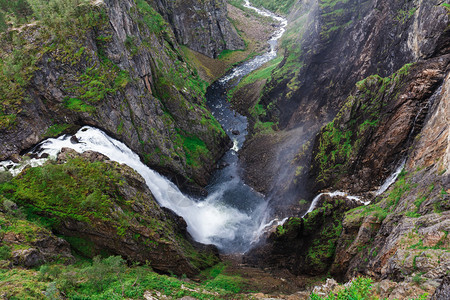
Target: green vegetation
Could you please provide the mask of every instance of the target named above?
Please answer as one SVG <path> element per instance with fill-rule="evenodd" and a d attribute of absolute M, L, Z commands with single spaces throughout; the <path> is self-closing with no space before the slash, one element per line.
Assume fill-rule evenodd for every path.
<path fill-rule="evenodd" d="M 157 34 L 163 33 L 167 38 L 170 34 L 169 26 L 162 16 L 157 12 L 144 0 L 136 0 L 137 9 L 142 15 L 142 21 L 152 33 Z"/>
<path fill-rule="evenodd" d="M 8 183 L 0 184 L 0 192 L 8 198 L 17 203 L 26 207 L 28 211 L 36 211 L 51 212 L 54 219 L 50 222 L 58 222 L 58 218 L 65 219 L 69 218 L 90 223 L 91 217 L 109 221 L 108 215 L 112 203 L 123 203 L 123 200 L 118 192 L 117 187 L 124 183 L 114 166 L 99 162 L 90 163 L 80 158 L 74 158 L 63 164 L 47 164 L 43 166 L 29 169 Z"/>
<path fill-rule="evenodd" d="M 250 2 L 254 5 L 256 6 L 263 7 L 273 12 L 280 13 L 286 15 L 289 13 L 292 7 L 296 1 L 294 0 L 251 0 Z"/>
<path fill-rule="evenodd" d="M 318 294 L 312 293 L 310 297 L 311 300 L 362 300 L 366 299 L 379 300 L 381 299 L 373 294 L 376 292 L 373 287 L 373 282 L 371 278 L 362 277 L 358 277 L 353 279 L 350 284 L 341 285 L 326 296 L 319 296 Z M 424 293 L 419 297 L 411 300 L 423 300 L 427 299 L 428 294 Z M 419 274 L 418 276 L 414 277 L 413 280 L 416 284 L 420 284 L 422 281 Z"/>
<path fill-rule="evenodd" d="M 0 33 L 6 30 L 8 26 L 7 23 L 11 23 L 15 25 L 19 25 L 27 22 L 27 21 L 31 16 L 33 12 L 30 7 L 27 0 L 18 0 L 14 1 L 8 0 L 0 0 Z"/>
<path fill-rule="evenodd" d="M 417 10 L 417 9 L 415 6 L 408 11 L 402 10 L 398 11 L 398 13 L 396 17 L 395 16 L 395 20 L 402 24 L 403 24 L 407 21 L 414 15 Z"/>
<path fill-rule="evenodd" d="M 270 61 L 264 66 L 252 72 L 243 78 L 242 79 L 237 86 L 231 89 L 228 93 L 228 95 L 232 97 L 235 91 L 245 86 L 253 83 L 259 80 L 270 80 L 271 78 L 272 73 L 282 60 L 284 58 L 280 56 Z"/>
<path fill-rule="evenodd" d="M 306 215 L 303 219 L 298 217 L 291 217 L 284 225 L 278 226 L 276 232 L 279 237 L 287 236 L 288 240 L 290 236 L 296 236 L 300 234 L 303 236 L 311 236 L 311 240 L 306 248 L 298 251 L 304 251 L 304 255 L 309 268 L 319 273 L 326 273 L 334 258 L 336 249 L 336 244 L 343 230 L 342 221 L 343 213 L 340 207 L 344 205 L 344 200 L 339 199 L 335 200 L 331 199 L 324 202 L 322 206 L 318 207 Z M 282 241 L 285 243 L 289 243 L 289 241 Z"/>
<path fill-rule="evenodd" d="M 238 85 L 229 90 L 228 95 L 227 94 L 229 101 L 233 98 L 237 91 L 244 89 L 249 85 L 254 83 L 258 81 L 267 81 L 271 80 L 273 72 L 282 60 L 281 56 L 270 61 L 263 67 L 252 72 L 246 76 L 240 81 Z M 259 95 L 258 103 L 257 101 L 253 107 L 249 108 L 249 113 L 255 121 L 254 127 L 253 129 L 255 133 L 262 134 L 272 133 L 274 128 L 277 124 L 273 122 L 261 122 L 260 119 L 266 116 L 266 111 L 264 107 L 259 102 L 261 95 Z"/>
<path fill-rule="evenodd" d="M 202 166 L 201 159 L 206 157 L 210 155 L 209 151 L 206 146 L 204 142 L 197 137 L 186 136 L 182 134 L 180 134 L 182 141 L 183 148 L 186 156 L 186 161 L 189 166 L 198 167 Z"/>
<path fill-rule="evenodd" d="M 321 28 L 320 37 L 326 42 L 330 41 L 332 37 L 336 34 L 342 29 L 346 27 L 352 23 L 351 18 L 348 17 L 349 13 L 351 10 L 347 8 L 343 8 L 342 4 L 345 4 L 349 2 L 348 0 L 321 0 L 319 4 L 321 11 L 321 16 L 323 20 L 322 26 Z M 336 8 L 337 5 L 341 8 Z"/>
<path fill-rule="evenodd" d="M 25 92 L 27 86 L 33 74 L 37 69 L 37 64 L 45 55 L 56 54 L 55 59 L 65 62 L 69 61 L 73 63 L 80 60 L 84 49 L 79 45 L 83 42 L 69 37 L 73 36 L 84 37 L 87 30 L 96 27 L 101 27 L 106 21 L 104 12 L 99 8 L 93 8 L 89 5 L 89 1 L 81 0 L 53 0 L 49 1 L 39 0 L 28 0 L 27 4 L 23 1 L 15 1 L 17 7 L 13 5 L 9 8 L 18 11 L 8 14 L 12 21 L 8 23 L 10 32 L 1 36 L 3 58 L 0 61 L 0 119 L 0 128 L 9 128 L 15 125 L 16 114 L 21 111 L 23 103 L 29 100 Z M 28 25 L 27 31 L 40 33 L 35 35 L 36 41 L 31 44 L 26 35 L 20 30 L 16 30 L 13 26 L 19 26 L 21 21 L 25 22 L 36 20 L 33 24 Z M 85 81 L 86 88 L 92 88 L 98 91 L 102 77 L 97 77 L 94 82 L 85 76 L 81 80 Z M 24 17 L 18 18 L 13 16 L 19 15 Z M 113 81 L 116 76 L 110 76 Z M 109 76 L 110 72 L 102 76 Z M 87 70 L 86 76 L 90 75 Z M 106 71 L 102 70 L 98 74 Z"/>
<path fill-rule="evenodd" d="M 69 124 L 55 124 L 51 126 L 47 129 L 47 130 L 43 137 L 45 138 L 50 137 L 56 137 L 60 135 L 66 130 L 70 128 L 72 126 Z"/>
<path fill-rule="evenodd" d="M 240 277 L 236 277 L 221 275 L 201 283 L 196 283 L 175 277 L 157 274 L 148 266 L 128 265 L 120 256 L 112 256 L 104 259 L 96 257 L 92 261 L 80 261 L 73 265 L 49 264 L 41 266 L 38 271 L 17 268 L 13 269 L 0 269 L 1 293 L 7 295 L 9 299 L 61 299 L 62 295 L 68 299 L 142 299 L 145 293 L 155 296 L 162 295 L 178 298 L 189 296 L 199 299 L 228 299 L 234 294 L 240 291 Z"/>
<path fill-rule="evenodd" d="M 345 222 L 349 222 L 352 220 L 359 219 L 362 223 L 362 220 L 365 216 L 370 215 L 377 217 L 377 222 L 381 222 L 390 214 L 394 213 L 401 198 L 408 193 L 411 189 L 412 185 L 410 181 L 410 175 L 406 171 L 402 170 L 393 186 L 392 185 L 391 190 L 385 199 L 380 202 L 371 204 L 370 205 L 358 207 L 348 211 L 345 216 Z"/>
<path fill-rule="evenodd" d="M 313 292 L 311 296 L 311 300 L 337 300 L 360 299 L 369 299 L 372 293 L 372 281 L 370 278 L 358 277 L 352 281 L 350 285 L 341 288 L 336 294 L 332 293 L 325 297 L 322 297 L 314 293 Z"/>

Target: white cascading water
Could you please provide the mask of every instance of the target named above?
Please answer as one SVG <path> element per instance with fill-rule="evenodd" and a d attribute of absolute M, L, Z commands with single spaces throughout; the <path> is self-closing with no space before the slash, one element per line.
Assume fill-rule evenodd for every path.
<path fill-rule="evenodd" d="M 36 147 L 38 155 L 47 154 L 54 159 L 63 147 L 71 148 L 80 153 L 90 150 L 104 154 L 112 160 L 127 165 L 135 170 L 143 177 L 159 204 L 172 210 L 179 215 L 184 217 L 188 225 L 188 230 L 196 241 L 208 244 L 214 243 L 216 237 L 227 240 L 233 240 L 237 230 L 245 230 L 245 223 L 251 223 L 251 216 L 241 212 L 233 207 L 223 205 L 220 201 L 221 195 L 220 191 L 212 194 L 204 200 L 200 201 L 190 198 L 182 194 L 175 184 L 151 169 L 141 162 L 140 157 L 124 144 L 108 136 L 101 130 L 86 126 L 75 134 L 79 142 L 71 143 L 70 136 L 65 135 L 55 139 L 48 139 Z M 48 159 L 35 159 L 25 161 L 19 165 L 9 161 L 2 162 L 2 166 L 9 166 L 10 173 L 17 174 L 27 165 L 36 166 L 41 165 Z M 254 235 L 251 227 L 247 234 L 249 239 Z"/>
<path fill-rule="evenodd" d="M 403 169 L 406 163 L 406 159 L 403 159 L 397 168 L 385 181 L 379 188 L 378 190 L 373 193 L 375 194 L 373 195 L 378 196 L 385 192 L 397 179 L 399 175 Z"/>
<path fill-rule="evenodd" d="M 361 198 L 357 196 L 348 195 L 347 193 L 340 191 L 333 191 L 335 192 L 331 192 L 321 193 L 314 198 L 308 210 L 302 217 L 304 217 L 309 213 L 313 211 L 316 207 L 322 195 L 327 195 L 333 198 L 334 197 L 338 196 L 340 197 L 344 197 L 350 200 L 361 203 L 361 204 L 366 205 L 370 204 L 370 201 L 365 201 L 361 200 Z"/>

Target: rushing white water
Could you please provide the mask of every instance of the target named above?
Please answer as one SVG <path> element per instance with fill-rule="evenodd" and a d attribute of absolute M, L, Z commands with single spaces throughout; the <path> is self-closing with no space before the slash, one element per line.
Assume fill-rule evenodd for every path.
<path fill-rule="evenodd" d="M 21 162 L 19 163 L 15 163 L 11 160 L 3 161 L 0 162 L 0 171 L 6 171 L 10 172 L 13 176 L 16 176 L 21 172 L 27 167 L 36 167 L 41 165 L 47 161 L 48 159 L 44 158 L 40 159 L 34 158 L 32 159 L 25 159 Z"/>
<path fill-rule="evenodd" d="M 90 150 L 104 154 L 114 161 L 125 164 L 134 169 L 143 177 L 159 204 L 172 210 L 185 219 L 188 225 L 188 230 L 195 240 L 208 244 L 213 243 L 220 247 L 223 241 L 231 241 L 238 238 L 251 241 L 258 226 L 252 221 L 253 213 L 246 213 L 229 205 L 225 205 L 221 200 L 225 191 L 225 186 L 211 194 L 205 199 L 201 200 L 188 197 L 182 194 L 175 184 L 151 169 L 141 162 L 140 157 L 124 144 L 108 136 L 101 130 L 87 126 L 85 126 L 75 134 L 79 142 L 71 143 L 70 136 L 65 135 L 55 139 L 48 139 L 36 147 L 34 154 L 39 155 L 47 154 L 51 158 L 55 158 L 63 147 L 71 148 L 80 153 Z M 15 175 L 24 167 L 14 168 L 19 165 L 9 161 L 4 163 L 11 167 Z M 34 166 L 45 163 L 46 159 L 35 160 Z M 254 210 L 255 215 L 262 212 Z"/>
<path fill-rule="evenodd" d="M 399 175 L 405 166 L 406 160 L 405 158 L 399 165 L 395 171 L 391 174 L 379 188 L 378 190 L 374 192 L 375 197 L 376 196 L 380 195 L 386 191 L 397 179 Z"/>
<path fill-rule="evenodd" d="M 277 56 L 277 47 L 278 41 L 282 36 L 286 30 L 287 23 L 288 23 L 286 19 L 271 12 L 264 9 L 257 8 L 251 5 L 249 1 L 246 0 L 244 6 L 245 7 L 254 10 L 259 14 L 266 17 L 269 17 L 280 23 L 280 28 L 276 31 L 268 42 L 270 46 L 270 50 L 266 53 L 262 55 L 256 57 L 248 61 L 233 69 L 232 72 L 225 76 L 218 81 L 225 83 L 237 77 L 243 76 L 249 73 L 248 70 L 250 69 L 255 70 L 263 65 Z"/>
<path fill-rule="evenodd" d="M 263 234 L 269 231 L 273 228 L 284 224 L 289 218 L 287 217 L 281 220 L 277 218 L 276 218 L 266 223 L 264 222 L 263 221 L 259 227 L 254 233 L 253 240 L 252 238 L 251 244 L 254 244 L 258 242 Z"/>

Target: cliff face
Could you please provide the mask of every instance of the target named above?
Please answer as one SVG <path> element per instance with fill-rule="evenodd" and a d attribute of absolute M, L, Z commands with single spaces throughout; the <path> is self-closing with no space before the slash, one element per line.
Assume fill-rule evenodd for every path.
<path fill-rule="evenodd" d="M 249 252 L 246 259 L 251 264 L 275 268 L 281 265 L 295 274 L 307 274 L 316 275 L 328 272 L 342 280 L 348 280 L 358 275 L 371 276 L 379 280 L 411 281 L 414 276 L 431 294 L 447 274 L 450 261 L 448 254 L 449 244 L 448 236 L 450 203 L 449 142 L 449 73 L 447 69 L 445 76 L 438 72 L 440 63 L 448 64 L 448 55 L 411 66 L 410 74 L 398 72 L 388 80 L 384 79 L 385 88 L 381 88 L 380 77 L 370 77 L 361 82 L 357 92 L 341 110 L 336 118 L 323 129 L 316 139 L 313 158 L 323 150 L 329 160 L 316 159 L 312 168 L 320 168 L 320 164 L 326 162 L 316 178 L 321 179 L 316 183 L 331 189 L 343 189 L 356 192 L 373 182 L 382 168 L 375 163 L 390 165 L 399 145 L 406 142 L 405 151 L 406 163 L 396 182 L 385 192 L 376 196 L 371 193 L 364 194 L 363 200 L 372 202 L 366 206 L 344 199 L 332 199 L 322 196 L 321 204 L 304 218 L 292 218 L 270 235 L 267 243 Z M 419 99 L 427 93 L 429 101 L 422 103 Z M 346 131 L 359 136 L 361 140 L 346 135 Z M 436 86 L 434 94 L 426 90 L 431 86 Z M 371 94 L 371 103 L 361 101 Z M 379 99 L 389 99 L 389 103 L 384 103 Z M 396 94 L 398 98 L 388 96 L 392 93 Z M 366 92 L 372 88 L 376 93 Z M 378 108 L 382 113 L 376 114 Z M 344 130 L 341 134 L 336 130 Z M 408 97 L 402 92 L 407 91 Z"/>
<path fill-rule="evenodd" d="M 234 28 L 227 19 L 227 8 L 226 1 L 222 0 L 196 1 L 198 0 L 181 1 L 181 0 L 176 1 L 156 0 L 154 4 L 157 10 L 168 22 L 172 28 L 178 43 L 187 46 L 191 49 L 208 56 L 215 58 L 225 49 L 233 50 L 244 49 L 245 45 L 243 41 L 239 36 Z"/>
<path fill-rule="evenodd" d="M 383 179 L 389 175 L 398 162 L 408 156 L 408 149 L 413 143 L 416 136 L 423 128 L 425 119 L 431 107 L 435 101 L 445 101 L 439 89 L 449 71 L 450 55 L 444 55 L 437 58 L 424 61 L 411 65 L 407 65 L 389 77 L 384 78 L 373 76 L 367 78 L 357 84 L 357 91 L 349 97 L 341 110 L 333 121 L 322 128 L 317 137 L 313 148 L 311 173 L 309 173 L 316 181 L 316 189 L 332 188 L 357 192 L 369 191 L 380 185 Z M 445 130 L 446 125 L 440 124 L 439 129 Z"/>
<path fill-rule="evenodd" d="M 406 150 L 406 141 L 413 125 L 413 119 L 420 110 L 422 115 L 428 110 L 422 108 L 439 85 L 448 70 L 446 63 L 440 65 L 441 58 L 449 51 L 448 9 L 438 1 L 395 1 L 387 0 L 349 1 L 311 1 L 298 1 L 289 16 L 290 25 L 280 45 L 285 51 L 283 60 L 271 75 L 271 80 L 266 84 L 258 104 L 266 110 L 258 118 L 264 122 L 275 122 L 277 130 L 270 137 L 259 134 L 248 140 L 241 154 L 246 164 L 246 177 L 251 184 L 274 195 L 274 205 L 284 205 L 276 202 L 278 198 L 286 202 L 310 198 L 320 189 L 327 186 L 317 172 L 317 164 L 323 164 L 323 170 L 331 174 L 336 171 L 328 168 L 341 164 L 337 149 L 320 149 L 324 152 L 336 151 L 317 158 L 317 152 L 312 153 L 317 132 L 335 117 L 341 108 L 347 103 L 349 95 L 371 101 L 378 97 L 378 104 L 389 106 L 376 108 L 377 113 L 385 114 L 400 109 L 385 125 L 390 126 L 397 121 L 403 127 L 395 129 L 395 138 L 390 135 L 381 136 L 383 128 L 379 131 L 378 144 L 386 148 L 367 151 L 367 157 L 355 156 L 346 161 L 356 166 L 363 160 L 367 163 L 357 175 L 362 177 L 358 187 L 351 187 L 360 191 L 374 189 L 395 167 L 395 163 Z M 379 88 L 394 88 L 396 92 L 369 95 L 355 94 L 360 87 L 356 84 L 371 75 L 387 78 L 409 63 L 426 62 L 433 59 L 438 65 L 431 65 L 429 70 L 415 78 L 411 76 L 402 82 L 402 86 L 379 82 Z M 352 121 L 346 116 L 342 116 L 347 119 L 333 128 L 351 128 L 345 122 Z M 344 148 L 347 137 L 336 136 L 336 141 Z M 372 155 L 382 155 L 386 152 L 385 161 L 372 160 Z M 414 134 L 417 134 L 423 121 L 423 115 L 419 119 Z M 325 139 L 331 138 L 334 133 L 340 134 L 340 129 L 333 132 L 328 130 Z M 363 130 L 373 131 L 373 126 L 366 123 Z M 356 108 L 351 114 L 363 113 L 364 108 Z M 254 153 L 272 153 L 255 158 Z M 404 93 L 404 97 L 399 100 L 397 92 Z M 261 176 L 268 168 L 270 176 Z M 358 144 L 357 147 L 371 147 L 367 144 Z M 347 148 L 345 156 L 355 150 Z M 315 166 L 312 173 L 309 172 L 311 163 Z M 363 115 L 361 124 L 369 120 Z M 266 142 L 277 139 L 276 143 Z M 333 163 L 327 160 L 332 156 Z M 378 122 L 376 117 L 370 121 Z M 345 186 L 343 181 L 339 187 Z"/>
<path fill-rule="evenodd" d="M 329 120 L 343 103 L 356 82 L 370 75 L 377 74 L 383 77 L 388 76 L 408 63 L 445 53 L 449 48 L 446 29 L 448 22 L 447 9 L 438 1 L 408 1 L 376 0 L 350 1 L 299 1 L 290 16 L 291 26 L 284 41 L 288 55 L 279 70 L 275 72 L 274 77 L 262 99 L 265 104 L 274 103 L 276 107 L 275 113 L 282 128 L 292 128 L 320 120 Z M 293 27 L 298 25 L 300 29 Z M 300 70 L 295 66 L 301 66 Z"/>
<path fill-rule="evenodd" d="M 165 174 L 176 178 L 180 185 L 205 185 L 215 162 L 225 151 L 228 139 L 218 123 L 206 108 L 203 95 L 207 83 L 201 81 L 180 52 L 176 39 L 170 27 L 158 13 L 145 0 L 131 1 L 108 0 L 78 6 L 65 17 L 47 18 L 55 11 L 44 11 L 42 18 L 31 24 L 11 29 L 2 36 L 3 69 L 2 80 L 2 103 L 0 135 L 0 160 L 12 157 L 46 137 L 58 134 L 73 124 L 89 124 L 100 128 L 124 142 L 141 156 L 147 164 Z M 209 20 L 215 24 L 222 22 L 215 19 L 218 13 L 193 10 L 192 14 L 204 12 L 210 15 Z M 222 30 L 231 30 L 228 23 L 224 23 Z M 215 37 L 216 31 L 212 31 L 209 37 Z M 207 41 L 200 40 L 198 46 Z"/>

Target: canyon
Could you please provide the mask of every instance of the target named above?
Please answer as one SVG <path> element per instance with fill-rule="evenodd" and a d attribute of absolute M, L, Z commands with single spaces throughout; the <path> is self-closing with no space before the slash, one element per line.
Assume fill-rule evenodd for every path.
<path fill-rule="evenodd" d="M 438 0 L 349 0 L 247 1 L 51 0 L 19 0 L 14 6 L 0 2 L 1 55 L 0 94 L 0 268 L 3 283 L 0 292 L 5 299 L 83 297 L 149 299 L 194 297 L 203 299 L 234 298 L 325 299 L 334 294 L 345 298 L 369 288 L 372 297 L 395 299 L 444 299 L 448 296 L 450 225 L 450 46 L 449 3 Z M 103 269 L 104 277 L 85 275 Z M 18 271 L 17 284 L 7 278 Z"/>

